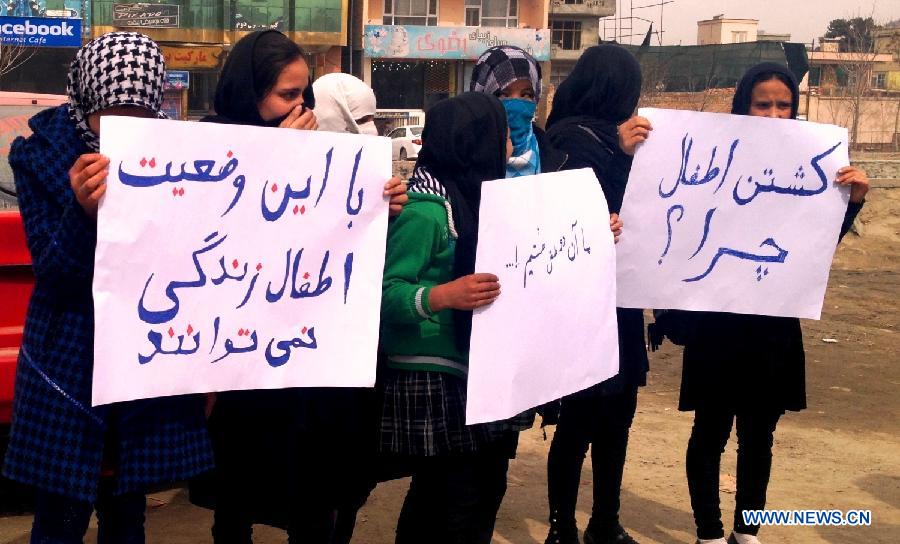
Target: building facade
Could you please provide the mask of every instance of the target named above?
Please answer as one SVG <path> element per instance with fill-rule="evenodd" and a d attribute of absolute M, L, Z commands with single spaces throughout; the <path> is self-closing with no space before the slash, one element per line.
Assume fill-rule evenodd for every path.
<path fill-rule="evenodd" d="M 92 33 L 95 37 L 114 30 L 131 30 L 147 34 L 162 46 L 168 70 L 189 72 L 186 115 L 199 116 L 211 112 L 219 71 L 231 46 L 241 38 L 253 31 L 270 28 L 280 30 L 305 49 L 314 76 L 341 70 L 341 52 L 348 42 L 348 0 L 158 0 L 136 3 L 113 0 L 93 0 L 91 19 Z"/>
<path fill-rule="evenodd" d="M 875 31 L 875 52 L 882 55 L 889 55 L 891 59 L 875 66 L 872 79 L 872 88 L 889 91 L 900 91 L 900 27 L 896 28 L 888 28 Z"/>
<path fill-rule="evenodd" d="M 425 110 L 437 101 L 461 93 L 468 89 L 474 63 L 480 54 L 492 46 L 506 44 L 522 47 L 541 62 L 546 73 L 550 56 L 550 33 L 547 29 L 548 0 L 368 0 L 364 9 L 365 17 L 363 33 L 363 79 L 372 86 L 377 98 L 379 109 L 396 110 Z"/>
<path fill-rule="evenodd" d="M 725 44 L 755 42 L 758 38 L 758 27 L 759 21 L 754 19 L 739 19 L 727 18 L 720 14 L 709 20 L 698 21 L 698 30 L 697 45 Z"/>
<path fill-rule="evenodd" d="M 555 86 L 567 77 L 575 63 L 585 49 L 600 42 L 600 19 L 614 15 L 616 11 L 616 0 L 550 0 L 549 28 L 551 32 L 551 53 L 552 63 L 550 82 Z"/>

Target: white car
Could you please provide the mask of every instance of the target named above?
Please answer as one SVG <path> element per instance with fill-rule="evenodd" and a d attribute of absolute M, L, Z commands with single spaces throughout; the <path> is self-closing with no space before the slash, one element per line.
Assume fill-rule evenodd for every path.
<path fill-rule="evenodd" d="M 421 135 L 423 130 L 423 126 L 415 126 L 407 126 L 396 128 L 387 135 L 392 139 L 392 151 L 394 160 L 416 160 L 422 145 Z"/>

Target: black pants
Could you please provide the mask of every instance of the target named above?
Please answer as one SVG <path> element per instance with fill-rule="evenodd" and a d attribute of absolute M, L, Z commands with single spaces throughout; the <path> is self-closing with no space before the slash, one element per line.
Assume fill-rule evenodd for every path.
<path fill-rule="evenodd" d="M 501 444 L 470 455 L 440 456 L 410 460 L 412 480 L 399 517 L 396 533 L 396 544 L 490 544 L 497 514 L 506 490 L 506 481 L 509 462 L 509 448 Z"/>
<path fill-rule="evenodd" d="M 588 447 L 592 444 L 591 455 L 593 474 L 593 501 L 591 523 L 592 530 L 603 532 L 617 527 L 619 522 L 620 494 L 629 432 L 636 408 L 637 398 L 637 387 L 631 387 L 618 394 L 602 395 L 596 387 L 563 398 L 557 429 L 552 441 L 548 458 L 548 496 L 552 519 L 564 525 L 574 526 L 577 500 L 582 468 Z"/>
<path fill-rule="evenodd" d="M 35 512 L 30 543 L 35 544 L 82 544 L 92 514 L 96 508 L 98 522 L 98 544 L 141 544 L 145 543 L 144 530 L 145 510 L 146 504 L 144 495 L 135 493 L 113 496 L 108 485 L 101 485 L 96 504 L 49 493 L 39 490 L 36 494 Z"/>
<path fill-rule="evenodd" d="M 686 465 L 691 502 L 697 528 L 697 536 L 701 539 L 714 539 L 724 537 L 719 498 L 720 460 L 731 432 L 733 421 L 737 421 L 737 435 L 738 441 L 736 506 L 734 516 L 734 532 L 756 535 L 760 526 L 744 525 L 742 511 L 764 509 L 771 467 L 773 436 L 781 412 L 769 410 L 736 410 L 725 407 L 705 407 L 696 409 L 693 428 L 687 450 Z"/>

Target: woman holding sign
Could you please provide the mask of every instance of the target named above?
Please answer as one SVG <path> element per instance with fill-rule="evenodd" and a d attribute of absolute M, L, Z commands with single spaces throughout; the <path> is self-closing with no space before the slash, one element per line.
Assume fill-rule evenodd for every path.
<path fill-rule="evenodd" d="M 618 308 L 617 312 L 619 340 L 619 374 L 607 381 L 562 399 L 557 429 L 552 442 L 548 459 L 548 493 L 550 508 L 550 530 L 546 544 L 578 543 L 575 511 L 583 461 L 590 444 L 594 478 L 592 516 L 584 535 L 585 544 L 617 543 L 626 544 L 635 542 L 619 523 L 619 502 L 629 431 L 636 408 L 638 387 L 645 385 L 649 366 L 643 335 L 643 316 L 641 310 Z M 557 89 L 547 127 L 551 142 L 570 156 L 567 168 L 592 168 L 600 182 L 611 212 L 617 214 L 620 210 L 636 145 L 647 138 L 651 129 L 648 120 L 632 116 L 639 100 L 642 78 L 639 64 L 627 50 L 613 45 L 600 45 L 586 50 L 567 79 Z"/>
<path fill-rule="evenodd" d="M 36 281 L 28 312 L 17 369 L 11 438 L 3 472 L 7 477 L 36 487 L 37 495 L 31 542 L 81 543 L 95 509 L 98 516 L 100 542 L 144 543 L 145 492 L 154 487 L 193 476 L 212 467 L 212 452 L 205 428 L 202 396 L 175 397 L 135 401 L 91 408 L 94 322 L 92 292 L 98 204 L 105 192 L 110 160 L 99 154 L 100 117 L 110 115 L 160 118 L 165 68 L 161 49 L 149 38 L 140 34 L 120 32 L 103 35 L 80 48 L 70 67 L 67 86 L 68 104 L 40 112 L 29 121 L 33 136 L 13 142 L 10 157 Z"/>
<path fill-rule="evenodd" d="M 800 323 L 796 318 L 704 312 L 672 312 L 660 322 L 671 340 L 685 345 L 684 361 L 679 410 L 694 411 L 694 423 L 687 451 L 686 465 L 689 488 L 699 544 L 760 544 L 756 537 L 760 526 L 744 522 L 742 511 L 764 509 L 772 461 L 773 435 L 778 421 L 785 411 L 798 411 L 806 408 L 805 379 L 805 360 Z M 733 101 L 732 113 L 784 119 L 796 119 L 800 92 L 795 77 L 786 67 L 772 63 L 763 63 L 749 70 L 742 78 Z M 719 499 L 720 460 L 736 419 L 738 441 L 736 506 L 732 534 L 725 541 Z M 864 171 L 848 165 L 837 172 L 837 183 L 850 186 L 850 202 L 841 231 L 841 237 L 846 233 L 862 207 L 869 183 Z"/>
<path fill-rule="evenodd" d="M 487 273 L 473 273 L 482 181 L 504 178 L 512 148 L 504 108 L 494 96 L 478 93 L 467 93 L 435 104 L 426 114 L 423 145 L 410 185 L 410 202 L 399 217 L 390 224 L 383 285 L 381 342 L 387 369 L 382 379 L 383 397 L 380 452 L 411 470 L 412 480 L 397 526 L 396 543 L 490 544 L 496 515 L 505 493 L 508 461 L 515 453 L 519 429 L 530 427 L 533 418 L 520 426 L 514 421 L 467 426 L 465 420 L 467 358 L 473 309 L 490 305 L 501 294 L 497 276 Z"/>
<path fill-rule="evenodd" d="M 327 388 L 224 392 L 217 394 L 209 423 L 215 449 L 217 469 L 213 479 L 214 499 L 203 495 L 203 482 L 194 485 L 191 498 L 204 505 L 215 502 L 213 533 L 215 543 L 250 544 L 254 522 L 286 527 L 291 542 L 331 543 L 336 533 L 336 510 L 347 508 L 345 501 L 353 504 L 358 494 L 352 471 L 346 471 L 343 463 L 352 463 L 349 457 L 359 450 L 371 426 L 363 425 L 372 407 L 353 391 Z M 215 98 L 216 115 L 202 121 L 301 130 L 318 130 L 319 124 L 313 110 L 315 100 L 309 69 L 301 47 L 276 30 L 252 32 L 235 44 L 222 70 Z M 396 178 L 386 183 L 384 195 L 390 198 L 391 214 L 399 213 L 406 198 L 404 185 Z M 351 119 L 358 131 L 374 113 L 374 95 L 371 112 Z"/>

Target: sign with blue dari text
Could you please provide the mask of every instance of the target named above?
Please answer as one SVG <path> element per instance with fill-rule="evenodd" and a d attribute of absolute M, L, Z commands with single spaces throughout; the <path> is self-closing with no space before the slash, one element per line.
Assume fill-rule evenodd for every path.
<path fill-rule="evenodd" d="M 618 373 L 618 336 L 615 306 L 616 288 L 614 239 L 610 230 L 608 206 L 599 182 L 590 168 L 485 182 L 482 186 L 475 271 L 497 275 L 503 292 L 491 305 L 475 310 L 473 318 L 467 390 L 466 421 L 468 425 L 506 419 L 528 409 L 593 386 Z"/>
<path fill-rule="evenodd" d="M 648 109 L 638 112 L 650 120 L 654 131 L 638 149 L 629 177 L 621 213 L 624 229 L 617 248 L 618 300 L 619 307 L 711 311 L 819 319 L 830 269 L 850 191 L 835 184 L 838 169 L 849 164 L 847 130 L 837 126 L 790 120 L 672 110 Z"/>
<path fill-rule="evenodd" d="M 8 17 L 0 17 L 0 42 L 4 46 L 49 47 L 81 47 L 82 19 L 64 18 L 30 17 Z"/>
<path fill-rule="evenodd" d="M 106 194 L 99 210 L 94 280 L 95 333 L 93 405 L 144 398 L 237 389 L 271 389 L 305 386 L 369 387 L 374 386 L 388 205 L 382 194 L 384 183 L 391 177 L 390 142 L 386 138 L 273 128 L 112 117 L 101 119 L 101 152 L 111 160 Z"/>

